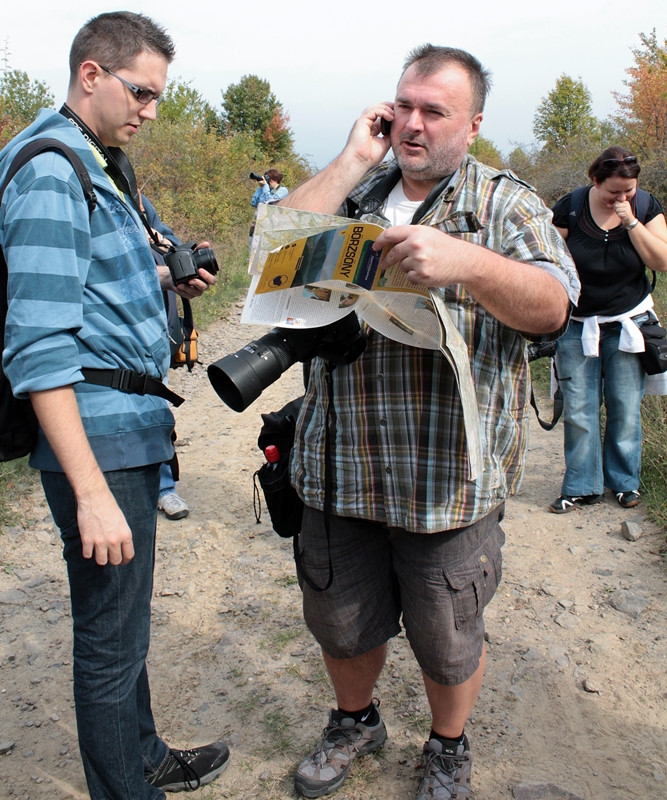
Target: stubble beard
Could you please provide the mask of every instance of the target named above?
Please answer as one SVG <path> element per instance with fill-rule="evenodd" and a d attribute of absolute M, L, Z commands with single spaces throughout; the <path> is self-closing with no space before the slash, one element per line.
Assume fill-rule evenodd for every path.
<path fill-rule="evenodd" d="M 402 155 L 399 147 L 395 152 L 397 162 L 403 174 L 419 181 L 435 181 L 456 171 L 460 165 L 468 149 L 466 131 L 442 143 L 439 147 L 426 146 L 419 156 Z M 410 141 L 410 137 L 403 137 L 403 141 Z M 419 138 L 415 136 L 415 141 L 419 142 Z"/>

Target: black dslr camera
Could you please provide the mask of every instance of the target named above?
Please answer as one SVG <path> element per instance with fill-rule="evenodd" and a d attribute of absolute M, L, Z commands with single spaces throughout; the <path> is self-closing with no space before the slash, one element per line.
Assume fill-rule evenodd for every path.
<path fill-rule="evenodd" d="M 233 410 L 239 412 L 244 411 L 261 393 L 297 361 L 306 362 L 318 355 L 333 364 L 349 364 L 356 360 L 366 348 L 367 339 L 360 327 L 356 313 L 352 312 L 339 321 L 322 327 L 298 330 L 282 328 L 275 328 L 259 339 L 251 342 L 235 353 L 227 356 L 208 366 L 207 373 L 212 386 L 220 398 Z"/>
<path fill-rule="evenodd" d="M 529 342 L 527 348 L 528 361 L 531 362 L 541 358 L 550 358 L 555 356 L 556 352 L 556 340 L 545 341 Z"/>
<path fill-rule="evenodd" d="M 219 268 L 212 248 L 196 249 L 196 241 L 172 247 L 165 255 L 165 261 L 169 269 L 174 285 L 185 283 L 191 279 L 199 277 L 198 269 L 203 269 L 213 275 L 217 274 Z"/>
<path fill-rule="evenodd" d="M 258 182 L 263 180 L 267 182 L 268 184 L 268 180 L 266 176 L 267 175 L 260 175 L 256 173 L 252 172 L 249 174 L 249 178 Z"/>

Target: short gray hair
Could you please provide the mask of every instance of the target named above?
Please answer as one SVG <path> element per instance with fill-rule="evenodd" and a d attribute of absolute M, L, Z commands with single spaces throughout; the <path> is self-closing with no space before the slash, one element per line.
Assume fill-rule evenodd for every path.
<path fill-rule="evenodd" d="M 473 90 L 473 114 L 482 113 L 491 86 L 491 73 L 483 67 L 479 60 L 466 51 L 451 47 L 437 46 L 427 43 L 412 49 L 405 60 L 402 76 L 410 66 L 415 65 L 418 75 L 422 77 L 430 76 L 450 64 L 456 64 L 463 68 L 468 74 Z"/>

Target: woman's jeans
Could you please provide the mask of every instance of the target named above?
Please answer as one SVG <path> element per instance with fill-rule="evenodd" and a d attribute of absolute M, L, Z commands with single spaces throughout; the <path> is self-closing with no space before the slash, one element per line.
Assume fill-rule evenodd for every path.
<path fill-rule="evenodd" d="M 129 563 L 121 566 L 98 566 L 93 558 L 83 558 L 76 516 L 76 502 L 67 478 L 62 473 L 42 472 L 42 484 L 55 521 L 61 532 L 69 575 L 73 629 L 73 662 L 74 694 L 79 743 L 91 800 L 155 800 L 165 798 L 164 792 L 145 783 L 144 772 L 153 772 L 168 755 L 167 745 L 157 736 L 152 715 L 146 663 L 150 634 L 150 601 L 152 596 L 159 464 L 105 473 L 106 480 L 132 530 L 135 555 Z"/>
<path fill-rule="evenodd" d="M 560 386 L 563 394 L 564 446 L 566 469 L 561 494 L 569 496 L 601 495 L 606 487 L 616 493 L 637 490 L 639 486 L 642 447 L 641 404 L 644 390 L 645 374 L 637 355 L 618 350 L 620 323 L 600 325 L 599 357 L 584 357 L 581 339 L 583 324 L 572 319 L 566 332 L 557 342 L 556 367 Z M 601 438 L 600 408 L 604 398 L 606 417 L 603 444 Z"/>

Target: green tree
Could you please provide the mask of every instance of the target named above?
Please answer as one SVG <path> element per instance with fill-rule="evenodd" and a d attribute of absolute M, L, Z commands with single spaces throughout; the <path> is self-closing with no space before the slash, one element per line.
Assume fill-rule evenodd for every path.
<path fill-rule="evenodd" d="M 563 150 L 571 140 L 580 137 L 593 137 L 600 125 L 591 112 L 591 94 L 581 80 L 575 80 L 563 73 L 557 81 L 554 89 L 540 102 L 533 121 L 533 132 L 537 140 L 543 142 L 546 148 L 552 150 Z"/>
<path fill-rule="evenodd" d="M 492 141 L 483 136 L 479 135 L 470 147 L 468 152 L 481 162 L 489 166 L 499 169 L 503 168 L 503 159 L 500 152 Z"/>
<path fill-rule="evenodd" d="M 263 156 L 272 162 L 290 156 L 293 151 L 293 138 L 289 126 L 289 116 L 285 113 L 281 104 L 271 90 L 269 82 L 254 75 L 244 75 L 238 84 L 231 84 L 223 94 L 223 109 L 222 118 L 225 135 L 248 134 L 252 136 L 260 152 L 259 157 Z"/>
<path fill-rule="evenodd" d="M 5 70 L 0 76 L 0 145 L 3 145 L 20 130 L 32 122 L 41 108 L 54 106 L 54 97 L 49 88 L 45 83 L 35 80 L 31 81 L 27 73 L 19 70 Z"/>
<path fill-rule="evenodd" d="M 161 120 L 170 122 L 187 121 L 191 123 L 203 123 L 210 131 L 219 128 L 220 119 L 214 108 L 205 100 L 201 94 L 187 83 L 170 81 L 163 94 L 163 100 L 159 109 L 159 116 Z"/>

